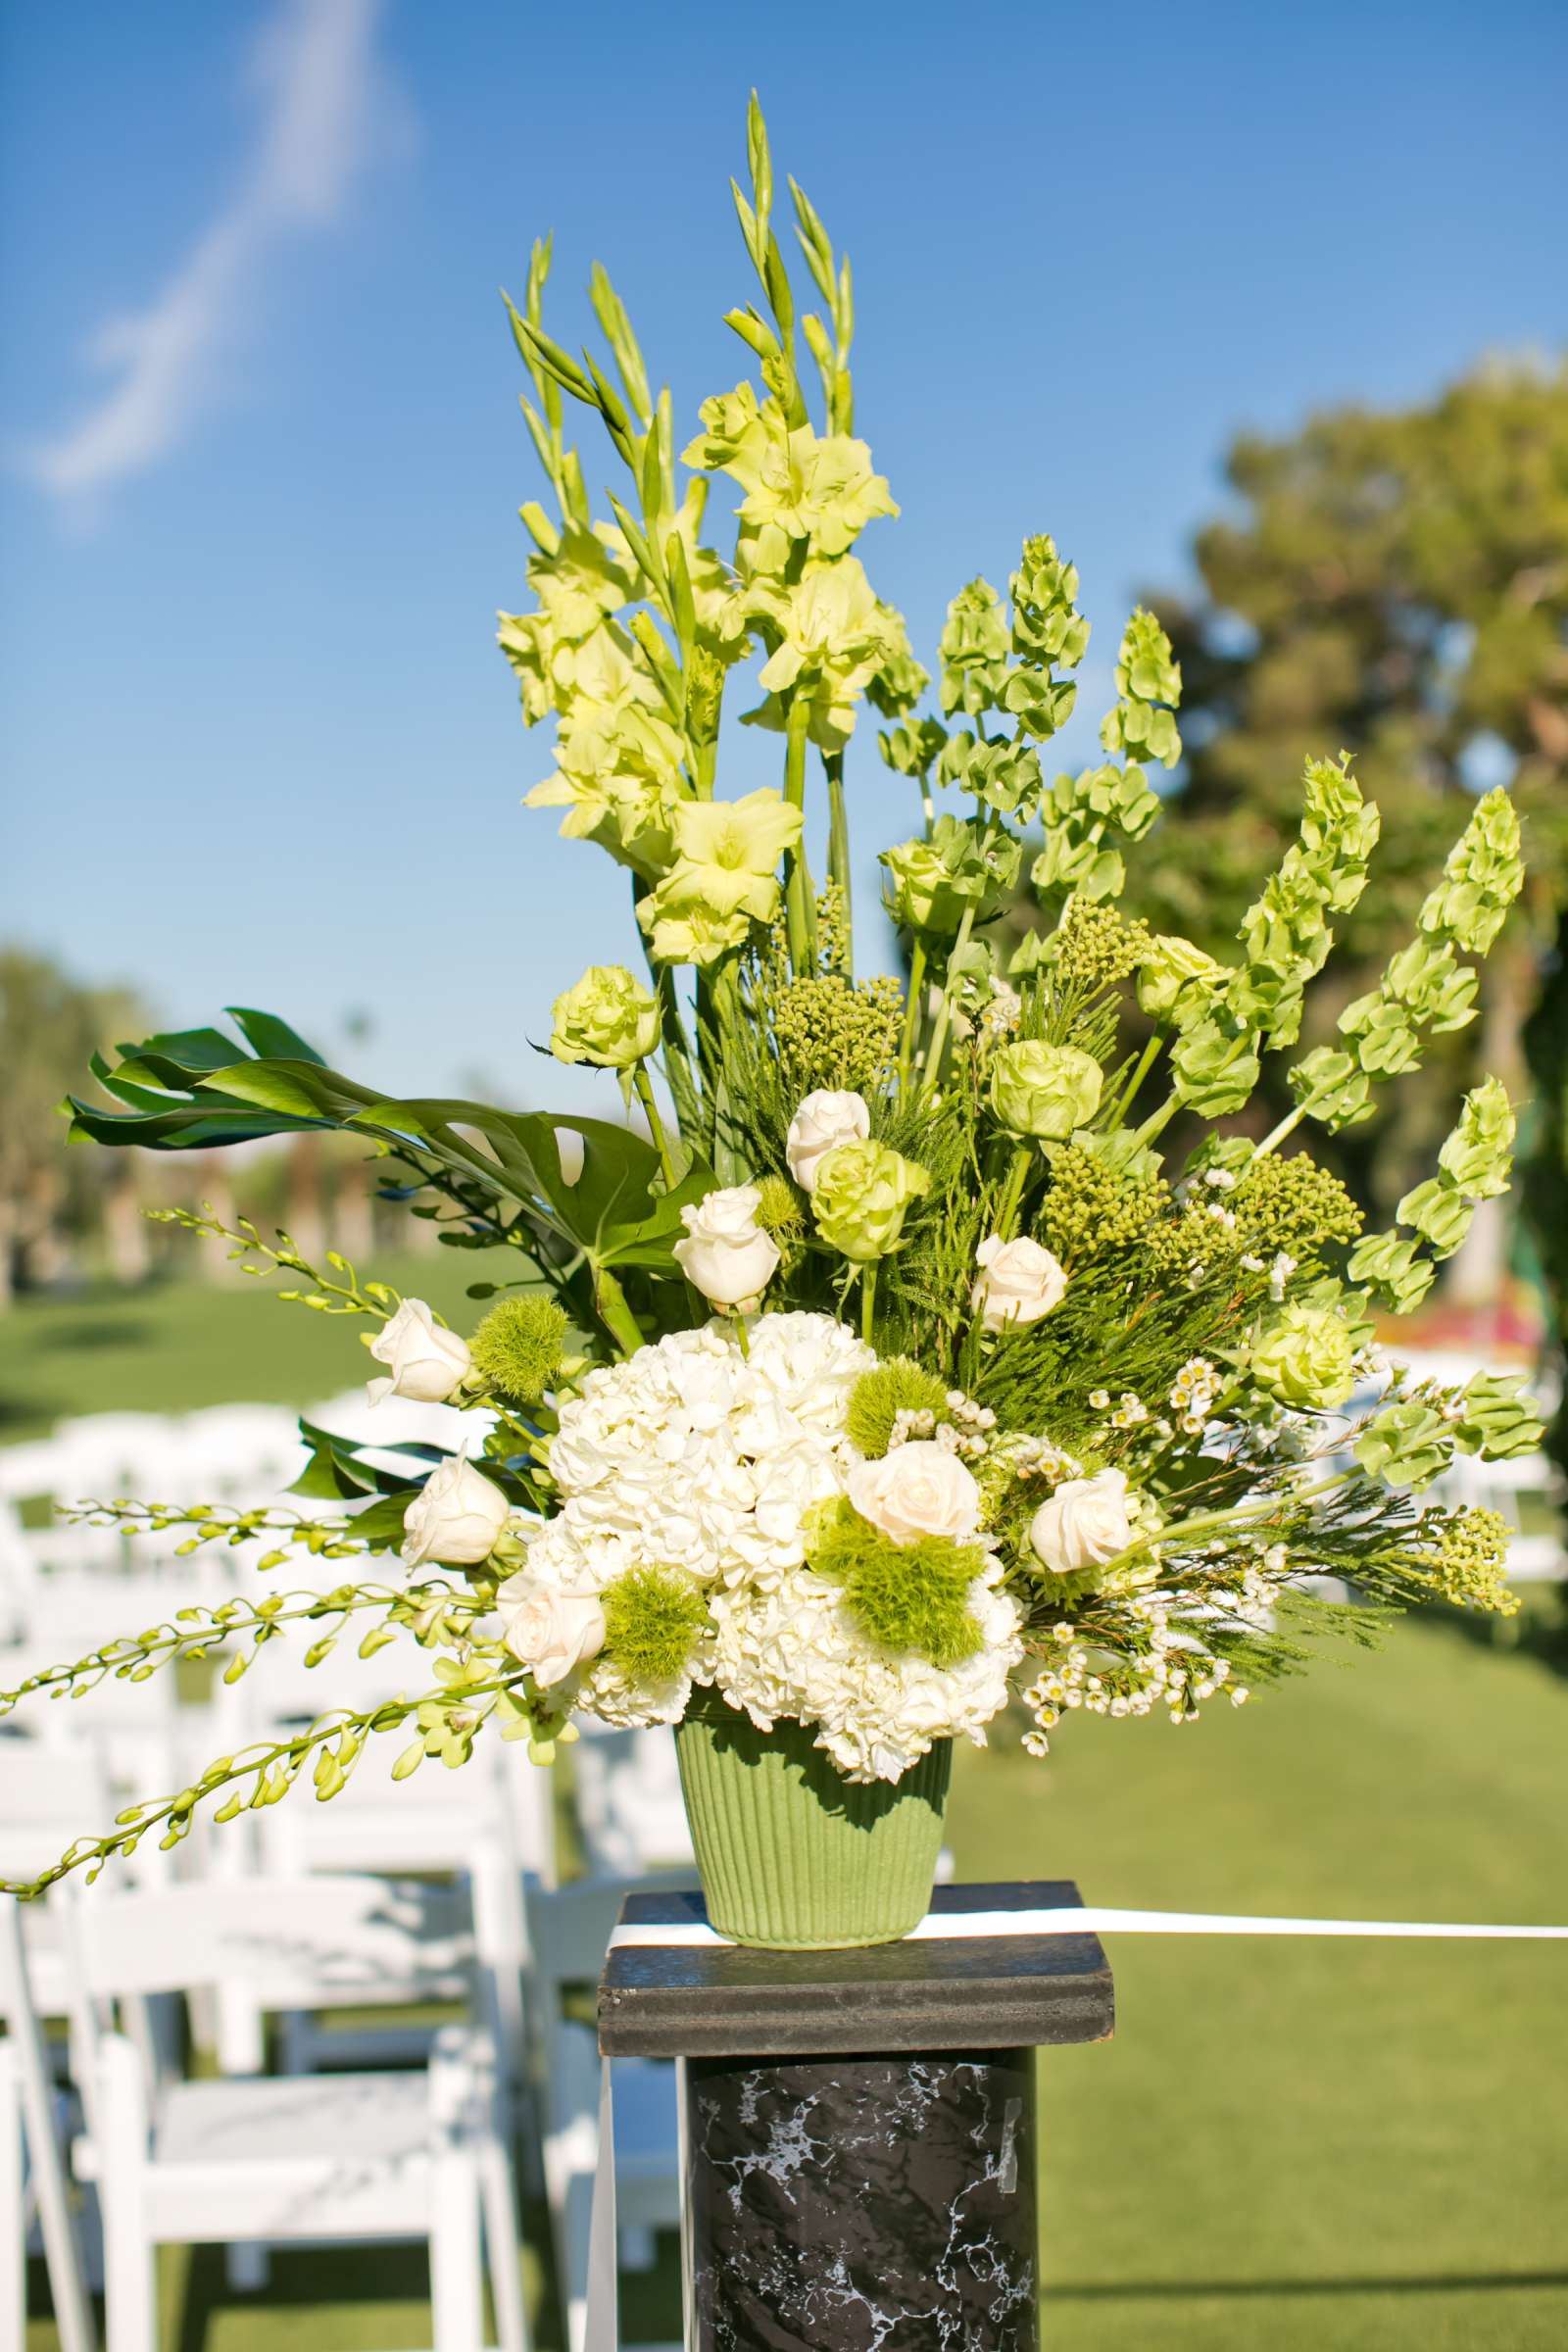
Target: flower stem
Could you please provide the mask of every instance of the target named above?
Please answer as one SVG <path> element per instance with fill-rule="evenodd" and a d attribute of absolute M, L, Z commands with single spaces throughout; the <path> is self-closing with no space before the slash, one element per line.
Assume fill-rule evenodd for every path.
<path fill-rule="evenodd" d="M 1024 1187 L 1034 1156 L 1033 1144 L 1021 1143 L 1015 1147 L 1010 1159 L 1004 1187 L 995 1220 L 994 1232 L 1004 1242 L 1009 1240 Z"/>
<path fill-rule="evenodd" d="M 798 848 L 786 855 L 786 930 L 792 971 L 799 977 L 808 971 L 815 960 L 815 923 L 810 879 L 807 863 L 804 835 Z M 797 693 L 789 709 L 786 735 L 785 801 L 804 814 L 808 730 L 809 722 L 809 704 L 804 694 Z"/>
<path fill-rule="evenodd" d="M 844 755 L 843 750 L 823 757 L 829 806 L 829 833 L 828 865 L 830 880 L 837 886 L 848 975 L 853 979 L 854 967 L 853 930 L 853 902 L 849 831 L 844 793 Z"/>
<path fill-rule="evenodd" d="M 874 1304 L 878 1270 L 874 1263 L 868 1263 L 862 1268 L 860 1286 L 860 1337 L 867 1346 L 872 1345 Z"/>
<path fill-rule="evenodd" d="M 1156 1032 L 1150 1040 L 1115 1106 L 1113 1113 L 1106 1123 L 1108 1128 L 1115 1128 L 1124 1122 L 1149 1072 L 1162 1048 L 1164 1038 Z"/>
<path fill-rule="evenodd" d="M 902 1102 L 907 1091 L 910 1076 L 914 1043 L 922 1013 L 925 991 L 926 951 L 923 938 L 917 935 L 913 941 L 905 1018 L 899 1060 L 899 1094 Z"/>
<path fill-rule="evenodd" d="M 972 932 L 975 908 L 971 903 L 965 906 L 956 939 L 949 957 L 948 976 L 936 1016 L 926 1055 L 925 1084 L 927 1090 L 934 1091 L 939 1081 L 941 1060 L 946 1045 L 951 1019 L 953 1000 L 961 975 L 954 969 L 960 962 Z"/>
<path fill-rule="evenodd" d="M 641 1350 L 644 1340 L 624 1294 L 614 1276 L 605 1267 L 595 1264 L 593 1271 L 595 1306 L 601 1320 L 625 1358 Z"/>
<path fill-rule="evenodd" d="M 1293 1111 L 1282 1118 L 1256 1148 L 1253 1158 L 1259 1158 L 1274 1152 L 1294 1131 L 1306 1115 L 1305 1105 L 1298 1104 Z"/>
<path fill-rule="evenodd" d="M 639 1062 L 634 1069 L 633 1084 L 648 1122 L 652 1138 L 658 1152 L 666 1186 L 672 1192 L 678 1181 L 666 1133 L 648 1073 L 646 1062 Z"/>

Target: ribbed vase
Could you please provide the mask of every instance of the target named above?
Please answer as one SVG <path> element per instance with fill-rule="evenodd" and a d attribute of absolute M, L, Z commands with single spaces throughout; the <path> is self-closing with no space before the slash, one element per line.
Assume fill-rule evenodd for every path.
<path fill-rule="evenodd" d="M 748 1718 L 705 1691 L 675 1730 L 683 1792 L 710 1925 L 737 1943 L 770 1948 L 834 1949 L 897 1940 L 914 1927 L 929 1907 L 942 1839 L 952 1759 L 952 1740 L 941 1740 L 897 1783 L 848 1783 L 814 1741 L 814 1727 L 780 1720 L 770 1734 L 760 1733 Z"/>

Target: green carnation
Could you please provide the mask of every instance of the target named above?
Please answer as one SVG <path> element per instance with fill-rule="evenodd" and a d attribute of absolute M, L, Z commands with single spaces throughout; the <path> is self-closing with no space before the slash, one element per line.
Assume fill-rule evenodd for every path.
<path fill-rule="evenodd" d="M 993 1059 L 991 1104 L 1000 1122 L 1016 1136 L 1063 1142 L 1092 1117 L 1100 1102 L 1103 1080 L 1100 1063 L 1079 1049 L 1026 1039 L 1001 1048 Z"/>
<path fill-rule="evenodd" d="M 1342 1316 L 1325 1307 L 1287 1306 L 1253 1348 L 1250 1366 L 1259 1385 L 1292 1407 L 1330 1406 L 1343 1402 L 1354 1387 L 1354 1337 Z"/>
<path fill-rule="evenodd" d="M 553 1300 L 536 1295 L 506 1298 L 491 1309 L 481 1321 L 469 1342 L 473 1364 L 489 1393 L 505 1402 L 526 1406 L 541 1399 L 562 1363 L 567 1328 L 566 1314 Z"/>
<path fill-rule="evenodd" d="M 969 1591 L 987 1563 L 982 1546 L 930 1536 L 898 1545 L 841 1499 L 817 1512 L 808 1537 L 808 1561 L 815 1573 L 842 1587 L 845 1609 L 870 1640 L 892 1654 L 917 1653 L 945 1672 L 983 1647 L 983 1633 L 969 1607 Z"/>
<path fill-rule="evenodd" d="M 856 1264 L 871 1264 L 899 1247 L 908 1206 L 931 1189 L 929 1171 L 878 1143 L 866 1139 L 837 1146 L 820 1160 L 810 1205 L 822 1239 Z"/>
<path fill-rule="evenodd" d="M 673 1567 L 635 1567 L 612 1582 L 602 1595 L 606 1626 L 605 1654 L 639 1688 L 666 1686 L 684 1671 L 709 1613 L 701 1590 L 686 1572 Z"/>
<path fill-rule="evenodd" d="M 934 1426 L 952 1420 L 947 1389 L 937 1376 L 907 1357 L 894 1357 L 861 1374 L 851 1395 L 845 1422 L 847 1436 L 868 1460 L 887 1454 L 898 1414 L 930 1414 Z"/>
<path fill-rule="evenodd" d="M 577 983 L 555 1000 L 551 1053 L 565 1063 L 586 1063 L 626 1070 L 655 1052 L 660 1036 L 660 1011 L 654 996 L 623 965 L 592 965 Z"/>

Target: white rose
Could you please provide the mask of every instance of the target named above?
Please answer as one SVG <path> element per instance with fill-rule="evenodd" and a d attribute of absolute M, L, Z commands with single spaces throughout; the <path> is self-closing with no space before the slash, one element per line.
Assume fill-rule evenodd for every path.
<path fill-rule="evenodd" d="M 854 1509 L 896 1544 L 906 1544 L 926 1536 L 946 1537 L 959 1543 L 971 1539 L 978 1531 L 981 1499 L 979 1489 L 969 1470 L 954 1452 L 932 1441 L 908 1441 L 879 1459 L 859 1464 L 848 1475 L 847 1492 Z"/>
<path fill-rule="evenodd" d="M 503 1622 L 505 1644 L 529 1671 L 535 1684 L 542 1689 L 557 1685 L 599 1653 L 606 1637 L 606 1620 L 601 1600 L 593 1593 L 576 1593 L 538 1582 L 524 1569 L 506 1579 L 497 1590 L 496 1603 Z"/>
<path fill-rule="evenodd" d="M 1038 1321 L 1059 1304 L 1067 1287 L 1067 1277 L 1059 1261 L 1049 1250 L 1025 1237 L 1005 1243 L 994 1234 L 979 1245 L 975 1255 L 982 1271 L 971 1295 L 971 1308 L 981 1315 L 985 1329 L 996 1332 L 1009 1325 L 1027 1325 Z"/>
<path fill-rule="evenodd" d="M 809 1093 L 801 1102 L 790 1125 L 786 1140 L 786 1157 L 792 1176 L 807 1194 L 813 1193 L 818 1165 L 827 1152 L 844 1143 L 868 1139 L 870 1130 L 869 1109 L 863 1098 L 856 1092 L 821 1089 Z"/>
<path fill-rule="evenodd" d="M 681 1210 L 688 1237 L 675 1244 L 673 1253 L 689 1281 L 716 1306 L 749 1310 L 756 1305 L 779 1262 L 780 1252 L 773 1239 L 755 1222 L 760 1196 L 757 1186 L 745 1185 L 712 1191 L 699 1203 Z"/>
<path fill-rule="evenodd" d="M 416 1568 L 432 1561 L 454 1566 L 476 1565 L 487 1558 L 508 1523 L 511 1507 L 503 1492 L 461 1456 L 449 1457 L 434 1471 L 405 1512 L 405 1540 L 400 1552 L 405 1563 Z"/>
<path fill-rule="evenodd" d="M 1106 1470 L 1095 1477 L 1067 1479 L 1035 1513 L 1030 1529 L 1031 1545 L 1045 1566 L 1059 1573 L 1072 1573 L 1110 1561 L 1133 1541 L 1127 1505 L 1127 1484 L 1124 1473 Z"/>
<path fill-rule="evenodd" d="M 371 1405 L 393 1395 L 423 1402 L 448 1401 L 472 1367 L 468 1344 L 459 1335 L 436 1324 L 429 1306 L 422 1299 L 407 1298 L 368 1346 L 373 1359 L 391 1368 L 390 1377 L 373 1379 L 368 1385 Z"/>

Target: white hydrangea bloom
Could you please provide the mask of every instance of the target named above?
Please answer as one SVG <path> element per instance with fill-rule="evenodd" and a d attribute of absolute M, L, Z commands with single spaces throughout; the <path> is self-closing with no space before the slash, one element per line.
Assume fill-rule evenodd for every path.
<path fill-rule="evenodd" d="M 962 1736 L 984 1746 L 985 1727 L 1006 1702 L 1008 1675 L 1022 1658 L 1021 1614 L 1012 1599 L 993 1588 L 994 1570 L 972 1582 L 967 1600 L 984 1636 L 982 1648 L 954 1668 L 941 1670 L 914 1652 L 896 1658 L 868 1642 L 850 1617 L 836 1587 L 803 1567 L 767 1590 L 720 1593 L 712 1603 L 717 1628 L 711 1680 L 728 1703 L 742 1709 L 765 1732 L 782 1715 L 818 1723 L 818 1741 L 848 1780 L 896 1782 L 939 1738 Z"/>
<path fill-rule="evenodd" d="M 832 1317 L 801 1312 L 759 1317 L 744 1357 L 731 1332 L 717 1326 L 670 1335 L 619 1365 L 595 1370 L 563 1410 L 548 1461 L 562 1494 L 562 1510 L 529 1540 L 527 1578 L 576 1593 L 598 1592 L 634 1567 L 679 1567 L 707 1589 L 712 1624 L 682 1676 L 657 1689 L 633 1685 L 609 1657 L 596 1657 L 577 1688 L 575 1704 L 623 1728 L 680 1720 L 695 1683 L 711 1684 L 765 1730 L 781 1716 L 819 1724 L 819 1742 L 849 1779 L 896 1781 L 937 1739 L 959 1734 L 983 1744 L 984 1727 L 1005 1702 L 1008 1674 L 1022 1655 L 1019 1612 L 989 1570 L 972 1584 L 969 1602 L 986 1639 L 977 1655 L 943 1673 L 917 1654 L 895 1658 L 869 1642 L 845 1611 L 838 1589 L 806 1568 L 804 1524 L 814 1506 L 841 1494 L 859 1456 L 844 1430 L 854 1385 L 877 1361 L 871 1349 Z"/>

